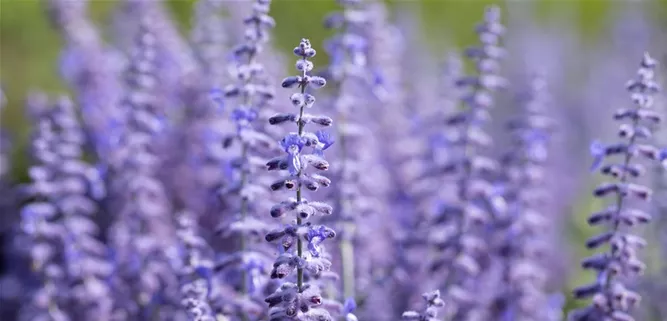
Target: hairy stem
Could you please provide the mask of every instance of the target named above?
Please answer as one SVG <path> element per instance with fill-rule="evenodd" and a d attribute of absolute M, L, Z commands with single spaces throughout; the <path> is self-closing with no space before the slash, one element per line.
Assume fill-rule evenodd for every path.
<path fill-rule="evenodd" d="M 249 290 L 247 285 L 248 271 L 246 271 L 245 267 L 241 267 L 241 295 L 246 296 Z M 241 196 L 240 212 L 241 220 L 244 221 L 247 217 L 249 210 L 249 206 L 247 198 Z M 241 190 L 248 182 L 249 177 L 248 172 L 249 168 L 241 168 L 241 175 L 240 182 Z M 246 165 L 249 151 L 249 147 L 247 143 L 243 142 L 242 145 L 241 158 Z M 240 251 L 244 254 L 248 248 L 247 241 L 245 235 L 241 234 L 240 237 Z M 252 98 L 247 91 L 244 91 L 243 106 L 249 108 L 252 103 Z M 248 60 L 247 64 L 250 65 L 253 63 L 255 57 L 256 51 L 251 51 L 248 56 Z M 244 86 L 249 84 L 252 80 L 252 73 L 243 83 Z M 247 315 L 243 312 L 241 312 L 241 317 L 243 321 L 247 321 L 248 319 Z M 239 131 L 238 138 L 242 141 Z M 259 28 L 259 24 L 254 27 Z"/>
<path fill-rule="evenodd" d="M 298 135 L 301 136 L 303 135 L 305 124 L 303 121 L 304 111 L 304 103 L 300 108 L 299 116 L 298 120 Z M 298 183 L 296 191 L 296 198 L 298 204 L 302 201 L 302 195 L 300 178 L 302 173 L 300 168 L 298 174 Z M 303 286 L 303 267 L 297 267 L 297 286 L 300 292 Z M 300 236 L 297 239 L 297 253 L 298 257 L 303 258 L 303 242 Z M 306 83 L 302 83 L 300 87 L 302 96 L 305 93 Z M 297 226 L 301 226 L 302 222 L 302 218 L 297 214 Z M 305 80 L 306 74 L 305 68 L 301 75 Z M 306 61 L 305 56 L 302 60 Z"/>

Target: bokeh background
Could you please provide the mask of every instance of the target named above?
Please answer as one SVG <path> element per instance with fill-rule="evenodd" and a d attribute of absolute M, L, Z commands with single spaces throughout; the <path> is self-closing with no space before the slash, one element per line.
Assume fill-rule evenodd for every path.
<path fill-rule="evenodd" d="M 561 61 L 544 61 L 563 65 L 568 81 L 571 106 L 558 106 L 570 110 L 578 108 L 593 108 L 589 104 L 604 104 L 606 100 L 594 98 L 605 95 L 604 88 L 610 88 L 606 82 L 614 79 L 599 74 L 619 67 L 614 63 L 622 61 L 636 62 L 645 45 L 657 49 L 657 58 L 667 64 L 665 45 L 667 41 L 667 1 L 594 0 L 520 1 L 507 2 L 471 0 L 405 0 L 388 2 L 397 17 L 408 10 L 416 23 L 421 40 L 418 51 L 429 51 L 434 59 L 443 58 L 446 50 L 458 48 L 474 42 L 473 27 L 479 20 L 485 6 L 492 3 L 530 13 L 533 21 L 525 27 L 529 33 L 536 26 L 549 26 L 556 36 L 549 39 L 568 38 L 566 42 L 573 50 L 560 56 Z M 10 133 L 12 140 L 12 180 L 21 181 L 25 179 L 27 152 L 25 148 L 29 129 L 24 114 L 23 106 L 26 93 L 35 89 L 51 93 L 65 92 L 69 89 L 59 80 L 58 65 L 62 39 L 50 23 L 44 2 L 32 0 L 0 0 L 0 81 L 8 100 L 8 106 L 1 115 L 2 128 Z M 274 43 L 286 52 L 290 51 L 295 41 L 302 37 L 310 38 L 317 48 L 329 34 L 320 24 L 326 13 L 337 8 L 333 0 L 274 0 L 271 13 L 277 22 Z M 586 254 L 581 243 L 594 232 L 585 225 L 585 214 L 602 205 L 592 200 L 585 191 L 595 183 L 592 178 L 578 181 L 573 193 L 580 192 L 570 207 L 563 247 L 572 257 L 571 263 L 563 263 L 572 266 L 564 294 L 574 285 L 585 283 L 592 276 L 579 272 L 577 258 Z M 164 1 L 186 36 L 191 28 L 194 0 Z M 577 120 L 581 136 L 570 133 L 570 139 L 581 140 L 581 144 L 601 131 L 599 114 L 584 112 Z M 118 2 L 110 0 L 91 0 L 90 15 L 100 28 L 110 25 L 112 14 Z M 649 253 L 649 263 L 664 264 L 654 248 Z M 572 151 L 575 160 L 585 160 L 585 150 Z M 577 304 L 568 297 L 566 306 L 569 310 Z M 326 55 L 319 55 L 317 64 L 326 62 Z M 590 93 L 597 81 L 601 92 Z M 632 73 L 612 72 L 626 78 Z M 631 70 L 637 64 L 629 64 L 622 70 Z M 604 60 L 617 54 L 623 59 Z M 642 28 L 653 30 L 648 36 Z"/>

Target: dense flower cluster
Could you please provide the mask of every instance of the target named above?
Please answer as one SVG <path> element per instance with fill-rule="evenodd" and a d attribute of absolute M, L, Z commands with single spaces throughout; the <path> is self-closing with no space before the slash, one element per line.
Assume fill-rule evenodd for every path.
<path fill-rule="evenodd" d="M 41 285 L 31 304 L 26 306 L 19 319 L 32 320 L 46 317 L 58 320 L 68 320 L 93 317 L 97 315 L 109 315 L 112 307 L 110 288 L 106 281 L 111 274 L 112 267 L 106 259 L 108 248 L 97 239 L 98 229 L 94 221 L 97 208 L 96 201 L 105 196 L 104 184 L 97 169 L 82 161 L 84 136 L 78 122 L 72 102 L 64 96 L 52 106 L 38 112 L 37 119 L 39 126 L 32 143 L 33 154 L 37 162 L 29 171 L 32 183 L 26 187 L 24 193 L 30 199 L 21 209 L 21 228 L 31 243 L 23 245 L 30 255 L 32 269 L 39 277 Z M 62 291 L 64 285 L 68 290 Z"/>
<path fill-rule="evenodd" d="M 370 280 L 369 262 L 372 258 L 356 258 L 358 252 L 371 245 L 360 234 L 364 233 L 362 220 L 373 217 L 381 211 L 376 196 L 377 191 L 381 191 L 382 174 L 374 165 L 378 158 L 376 136 L 368 129 L 363 126 L 368 107 L 361 109 L 356 106 L 365 106 L 374 102 L 373 89 L 373 74 L 368 59 L 371 32 L 365 29 L 371 22 L 369 10 L 370 4 L 360 1 L 340 0 L 341 11 L 326 15 L 324 26 L 338 31 L 334 36 L 326 41 L 325 45 L 330 58 L 330 64 L 325 73 L 333 92 L 330 103 L 331 107 L 335 112 L 337 149 L 334 176 L 336 187 L 332 193 L 336 211 L 332 219 L 337 225 L 340 260 L 339 274 L 342 278 L 342 296 L 350 299 L 357 295 L 357 287 L 365 288 L 365 283 Z"/>
<path fill-rule="evenodd" d="M 667 100 L 658 84 L 666 76 L 657 59 L 645 53 L 635 79 L 626 84 L 633 105 L 613 112 L 618 142 L 590 144 L 594 170 L 609 180 L 595 188 L 590 207 L 612 200 L 607 207 L 578 222 L 574 200 L 588 177 L 584 141 L 612 130 L 598 115 L 608 115 L 610 106 L 628 97 L 616 84 L 639 44 L 585 55 L 565 27 L 547 27 L 531 22 L 523 5 L 507 4 L 507 16 L 496 6 L 488 6 L 474 32 L 477 45 L 460 50 L 450 42 L 441 58 L 434 55 L 435 42 L 422 40 L 421 19 L 405 2 L 388 5 L 382 0 L 338 0 L 334 13 L 285 18 L 282 12 L 289 1 L 253 0 L 244 1 L 200 0 L 193 4 L 193 23 L 177 25 L 163 1 L 123 0 L 115 7 L 108 31 L 87 14 L 88 1 L 48 0 L 47 15 L 63 39 L 57 70 L 72 96 L 51 97 L 36 90 L 24 100 L 30 136 L 0 127 L 0 320 L 51 321 L 365 321 L 557 321 L 600 321 L 667 320 L 664 304 L 667 248 L 667 132 L 663 125 Z M 569 248 L 556 238 L 586 239 L 586 248 L 597 252 L 581 262 L 584 273 L 595 271 L 594 282 L 573 289 L 563 288 L 570 273 L 579 273 Z M 290 52 L 297 74 L 284 78 L 281 38 L 291 23 L 312 38 L 316 27 L 330 37 L 313 41 L 303 38 Z M 0 107 L 4 127 L 15 114 L 15 78 L 3 79 Z M 582 67 L 592 78 L 583 82 L 571 66 Z M 295 9 L 305 11 L 318 1 L 301 1 Z M 28 137 L 28 156 L 22 159 L 23 137 Z M 660 58 L 660 42 L 650 46 Z M 571 55 L 583 63 L 559 60 Z M 316 56 L 318 46 L 327 54 Z"/>
<path fill-rule="evenodd" d="M 329 164 L 324 158 L 324 152 L 334 143 L 326 131 L 309 132 L 305 130 L 306 123 L 315 123 L 321 126 L 330 126 L 333 122 L 325 116 L 315 115 L 305 112 L 314 106 L 315 97 L 306 90 L 322 88 L 327 82 L 323 77 L 309 75 L 314 66 L 310 59 L 317 54 L 307 39 L 303 39 L 293 52 L 300 59 L 295 63 L 300 75 L 285 78 L 282 82 L 283 89 L 297 87 L 300 91 L 290 96 L 291 103 L 299 111 L 275 116 L 271 119 L 281 116 L 281 122 L 273 121 L 273 125 L 289 121 L 297 124 L 297 131 L 289 133 L 280 141 L 280 145 L 286 155 L 271 159 L 267 164 L 268 169 L 284 171 L 285 175 L 270 185 L 272 190 L 294 190 L 296 195 L 274 206 L 271 210 L 271 216 L 277 218 L 292 214 L 296 219 L 282 228 L 270 232 L 266 236 L 267 241 L 280 243 L 280 255 L 274 262 L 270 277 L 282 279 L 287 277 L 296 270 L 296 282 L 285 282 L 265 300 L 270 306 L 269 316 L 271 321 L 292 320 L 308 320 L 312 318 L 320 320 L 332 320 L 329 312 L 321 308 L 323 301 L 320 287 L 314 283 L 306 282 L 307 278 L 314 278 L 330 269 L 331 263 L 323 249 L 321 243 L 336 236 L 335 231 L 327 226 L 313 224 L 307 220 L 317 215 L 330 215 L 334 209 L 326 203 L 307 200 L 303 195 L 306 190 L 317 191 L 320 186 L 328 187 L 331 183 L 330 179 L 320 174 L 306 172 L 309 167 L 323 172 L 329 169 Z"/>
<path fill-rule="evenodd" d="M 544 213 L 549 203 L 549 196 L 544 188 L 545 174 L 554 127 L 552 119 L 547 116 L 546 111 L 549 106 L 548 88 L 545 79 L 539 76 L 533 76 L 526 80 L 525 89 L 516 94 L 520 114 L 508 121 L 507 126 L 512 135 L 514 148 L 506 153 L 501 160 L 504 172 L 502 181 L 497 185 L 509 206 L 507 212 L 496 220 L 496 229 L 500 232 L 495 252 L 499 256 L 505 288 L 499 289 L 493 305 L 497 308 L 493 313 L 493 320 L 511 319 L 516 320 L 561 320 L 561 306 L 550 307 L 549 296 L 546 291 L 547 271 L 544 260 L 547 253 L 547 219 Z"/>
<path fill-rule="evenodd" d="M 437 221 L 446 223 L 442 228 L 450 233 L 443 241 L 442 254 L 448 258 L 450 270 L 445 281 L 447 292 L 445 297 L 452 301 L 451 312 L 453 320 L 483 320 L 486 312 L 483 307 L 488 299 L 476 294 L 480 285 L 479 279 L 489 264 L 484 259 L 489 250 L 488 237 L 489 227 L 499 215 L 503 215 L 506 208 L 504 199 L 498 196 L 493 187 L 493 179 L 498 169 L 497 161 L 483 154 L 485 149 L 492 145 L 492 139 L 485 131 L 484 125 L 488 123 L 490 116 L 489 110 L 494 106 L 493 92 L 506 86 L 506 81 L 499 73 L 500 61 L 505 52 L 499 45 L 499 39 L 506 29 L 500 22 L 500 10 L 496 7 L 489 7 L 486 12 L 484 22 L 477 27 L 477 31 L 481 45 L 467 49 L 465 55 L 475 63 L 477 75 L 463 77 L 456 81 L 458 85 L 468 89 L 461 99 L 466 109 L 456 112 L 446 120 L 446 125 L 453 129 L 445 138 L 446 142 L 454 151 L 441 170 L 455 175 L 454 183 L 457 187 L 456 198 L 453 203 L 444 203 Z"/>
<path fill-rule="evenodd" d="M 225 239 L 237 238 L 239 246 L 222 254 L 222 258 L 218 263 L 218 271 L 238 292 L 241 300 L 254 298 L 261 301 L 266 276 L 264 272 L 272 260 L 256 246 L 261 240 L 260 236 L 269 231 L 271 225 L 264 222 L 258 213 L 271 205 L 266 205 L 268 191 L 261 181 L 264 160 L 262 156 L 267 154 L 273 144 L 273 139 L 264 129 L 264 124 L 259 122 L 271 104 L 274 94 L 265 69 L 258 58 L 269 38 L 269 31 L 276 23 L 268 14 L 271 2 L 267 0 L 258 0 L 253 5 L 251 15 L 242 22 L 246 26 L 244 42 L 234 48 L 230 70 L 236 83 L 219 90 L 214 90 L 213 97 L 223 96 L 221 102 L 226 107 L 232 107 L 230 118 L 234 130 L 222 137 L 222 146 L 228 150 L 231 157 L 225 161 L 228 168 L 225 185 L 220 191 L 221 197 L 227 206 L 224 210 L 224 218 L 216 231 Z M 235 314 L 247 318 L 241 306 L 235 306 Z M 268 122 L 274 122 L 271 117 Z M 234 277 L 235 272 L 239 277 Z"/>

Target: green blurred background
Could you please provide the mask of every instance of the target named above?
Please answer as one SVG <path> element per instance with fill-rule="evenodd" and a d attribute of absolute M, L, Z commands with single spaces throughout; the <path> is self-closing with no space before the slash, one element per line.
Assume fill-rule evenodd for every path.
<path fill-rule="evenodd" d="M 56 31 L 51 27 L 46 15 L 44 1 L 28 0 L 0 0 L 0 81 L 9 100 L 8 108 L 0 115 L 2 127 L 10 132 L 14 141 L 15 178 L 24 178 L 22 173 L 26 166 L 23 145 L 27 138 L 28 129 L 23 114 L 23 98 L 30 89 L 39 89 L 50 93 L 66 91 L 66 87 L 58 79 L 57 65 L 61 40 Z M 388 0 L 390 6 L 399 9 L 411 8 L 418 9 L 425 35 L 432 50 L 440 50 L 446 43 L 464 45 L 474 41 L 473 27 L 480 19 L 484 6 L 493 3 L 505 6 L 506 2 L 474 0 Z M 518 2 L 522 5 L 533 5 L 536 17 L 546 22 L 557 16 L 575 26 L 586 43 L 599 41 L 599 36 L 608 26 L 610 16 L 621 6 L 638 5 L 639 1 L 621 0 L 575 0 L 537 1 L 526 0 Z M 337 7 L 333 0 L 273 0 L 272 13 L 277 22 L 275 42 L 285 50 L 290 50 L 296 38 L 307 37 L 319 44 L 328 34 L 321 26 L 323 15 Z M 582 244 L 582 240 L 594 232 L 585 225 L 584 213 L 601 206 L 586 198 L 582 200 L 574 211 L 583 215 L 576 215 L 569 233 L 573 244 Z M 165 1 L 184 33 L 190 30 L 194 0 Z M 114 0 L 90 0 L 90 16 L 101 26 L 108 25 L 111 13 L 119 2 Z M 641 1 L 649 12 L 649 16 L 667 30 L 667 0 Z M 572 277 L 569 284 L 582 284 L 590 280 L 590 275 L 579 274 Z M 581 246 L 574 246 L 577 257 L 585 255 Z M 568 308 L 572 308 L 575 303 L 568 299 Z"/>
<path fill-rule="evenodd" d="M 57 62 L 61 40 L 58 34 L 50 25 L 45 13 L 45 1 L 29 0 L 0 0 L 0 81 L 9 99 L 9 108 L 2 116 L 2 125 L 11 131 L 25 133 L 22 111 L 23 96 L 30 89 L 38 89 L 50 92 L 67 90 L 58 79 Z M 418 8 L 426 34 L 426 38 L 435 50 L 452 40 L 459 45 L 473 42 L 472 26 L 479 21 L 484 6 L 494 3 L 504 6 L 506 1 L 464 0 L 389 0 L 390 6 L 401 8 Z M 320 27 L 322 17 L 337 6 L 333 0 L 275 0 L 272 6 L 272 14 L 277 20 L 276 43 L 288 50 L 295 38 L 306 37 L 315 40 L 324 38 L 327 32 Z M 514 0 L 523 5 L 534 4 L 535 14 L 546 22 L 557 15 L 576 25 L 587 39 L 595 41 L 595 37 L 606 25 L 608 18 L 615 7 L 640 2 L 629 0 L 551 0 L 547 1 L 531 0 Z M 190 30 L 194 0 L 174 0 L 165 2 L 184 31 Z M 90 16 L 101 26 L 107 25 L 112 11 L 119 1 L 113 0 L 90 0 Z M 667 0 L 642 1 L 649 10 L 652 17 L 667 27 Z M 451 38 L 446 40 L 443 35 Z"/>

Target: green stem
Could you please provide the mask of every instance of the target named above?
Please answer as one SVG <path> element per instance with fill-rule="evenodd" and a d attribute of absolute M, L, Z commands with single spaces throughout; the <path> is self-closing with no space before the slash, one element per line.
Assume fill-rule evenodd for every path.
<path fill-rule="evenodd" d="M 622 184 L 626 184 L 628 177 L 627 169 L 633 157 L 632 151 L 630 149 L 635 143 L 635 135 L 632 135 L 626 148 L 628 149 L 625 154 L 620 182 Z M 624 197 L 620 191 L 617 194 L 616 206 L 617 206 L 612 229 L 612 233 L 616 236 L 620 229 L 620 221 L 619 217 L 622 211 L 623 201 Z M 613 278 L 613 274 L 607 273 L 605 277 L 603 289 L 607 292 L 611 291 L 611 287 Z M 613 251 L 613 247 L 610 247 L 610 256 L 615 259 L 616 259 L 622 250 Z M 635 117 L 632 123 L 632 130 L 636 129 L 639 123 L 639 117 Z"/>
<path fill-rule="evenodd" d="M 242 296 L 246 296 L 248 293 L 247 280 L 248 274 L 244 266 L 241 269 L 241 292 Z M 249 207 L 248 200 L 244 197 L 242 197 L 240 207 L 240 215 L 242 222 L 248 217 Z M 247 165 L 247 161 L 249 150 L 248 143 L 242 142 L 241 158 L 244 162 L 244 166 Z M 248 182 L 248 168 L 242 167 L 241 170 L 241 175 L 240 182 L 241 190 Z M 240 234 L 240 252 L 244 255 L 248 247 L 247 241 L 244 234 Z M 243 96 L 243 106 L 248 107 L 252 104 L 252 98 L 245 90 Z M 248 65 L 252 64 L 254 60 L 256 52 L 252 51 L 248 56 Z M 247 321 L 249 316 L 244 312 L 240 312 L 242 321 Z M 245 86 L 252 82 L 252 74 L 242 83 Z M 241 142 L 240 131 L 238 137 Z M 257 24 L 255 27 L 260 28 Z"/>
<path fill-rule="evenodd" d="M 346 298 L 354 298 L 356 293 L 355 288 L 355 276 L 354 245 L 352 241 L 352 236 L 355 232 L 355 224 L 352 222 L 344 222 L 343 232 L 344 231 L 345 236 L 340 244 L 341 258 L 342 262 L 343 284 L 343 293 Z"/>
<path fill-rule="evenodd" d="M 305 123 L 302 121 L 304 114 L 304 108 L 303 103 L 300 108 L 299 117 L 297 121 L 298 125 L 298 135 L 301 136 L 303 135 Z M 299 204 L 302 200 L 301 184 L 300 180 L 301 174 L 301 169 L 298 170 L 297 177 L 298 183 L 296 191 L 296 200 Z M 297 286 L 300 292 L 304 284 L 303 277 L 303 268 L 297 266 Z M 303 258 L 303 242 L 301 237 L 297 237 L 297 254 L 299 258 Z M 301 95 L 305 94 L 306 83 L 301 83 Z M 297 226 L 301 226 L 302 222 L 302 218 L 297 214 Z M 306 73 L 305 68 L 301 76 L 306 78 Z M 305 56 L 302 60 L 306 61 Z"/>
<path fill-rule="evenodd" d="M 343 236 L 339 244 L 339 248 L 342 262 L 341 273 L 343 280 L 343 293 L 346 298 L 353 298 L 355 295 L 355 269 L 354 250 L 353 237 L 355 233 L 355 225 L 354 221 L 347 221 L 348 218 L 344 217 L 344 213 L 350 213 L 350 204 L 343 197 L 339 191 L 337 201 L 339 210 L 338 211 L 340 217 L 343 221 L 342 227 L 343 231 Z M 345 135 L 339 132 L 338 139 L 338 143 L 340 147 L 340 163 L 339 165 L 342 177 L 346 171 L 346 161 L 348 156 L 347 149 L 347 141 Z M 346 117 L 346 109 L 339 110 L 337 122 L 342 125 L 345 121 Z M 341 81 L 336 88 L 337 92 L 340 98 L 343 84 Z"/>
<path fill-rule="evenodd" d="M 459 187 L 458 185 L 459 200 L 461 201 L 461 205 L 465 207 L 469 201 L 468 195 L 469 181 L 472 175 L 472 164 L 466 161 L 470 156 L 474 156 L 475 151 L 469 143 L 472 118 L 467 120 L 463 125 L 462 132 L 463 134 L 461 138 L 463 146 L 461 146 L 462 152 L 462 158 L 458 161 L 461 161 L 463 165 L 463 173 L 458 181 Z M 455 239 L 458 240 L 468 231 L 464 230 L 466 226 L 465 222 L 466 216 L 465 210 L 464 212 L 457 222 L 457 227 Z M 456 272 L 452 269 L 448 274 L 444 281 L 444 285 L 445 289 L 449 289 L 456 278 Z M 461 243 L 455 243 L 457 256 L 463 251 Z M 476 110 L 475 107 L 470 106 L 467 110 L 470 114 L 471 118 Z M 481 88 L 476 86 L 473 90 L 476 92 L 481 90 Z"/>

